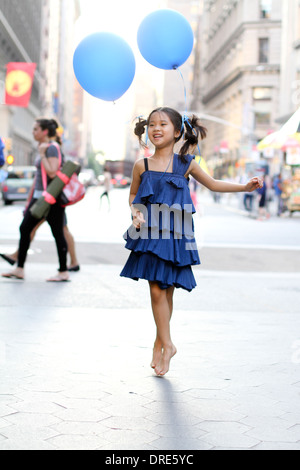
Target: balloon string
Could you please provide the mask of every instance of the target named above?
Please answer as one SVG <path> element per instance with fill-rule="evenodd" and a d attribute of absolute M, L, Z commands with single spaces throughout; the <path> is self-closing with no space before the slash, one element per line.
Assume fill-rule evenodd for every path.
<path fill-rule="evenodd" d="M 184 98 L 185 106 L 185 110 L 184 114 L 187 115 L 187 92 L 184 78 L 182 73 L 179 67 L 176 67 L 175 70 L 177 70 L 182 80 L 183 87 L 184 91 Z"/>
<path fill-rule="evenodd" d="M 184 91 L 185 110 L 182 117 L 182 126 L 181 130 L 184 134 L 184 126 L 185 122 L 187 123 L 192 130 L 192 131 L 197 137 L 197 134 L 195 130 L 192 126 L 187 115 L 187 92 L 185 83 L 183 75 L 179 67 L 175 67 L 175 70 L 177 70 L 182 80 Z M 197 144 L 199 155 L 201 158 L 201 149 L 200 151 L 199 141 Z"/>

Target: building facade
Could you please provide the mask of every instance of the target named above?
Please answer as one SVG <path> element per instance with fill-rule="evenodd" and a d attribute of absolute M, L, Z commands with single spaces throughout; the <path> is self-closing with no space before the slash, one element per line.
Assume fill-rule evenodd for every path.
<path fill-rule="evenodd" d="M 11 147 L 16 162 L 20 165 L 27 164 L 32 161 L 32 125 L 35 118 L 41 111 L 40 91 L 42 84 L 40 57 L 41 25 L 42 21 L 42 2 L 39 0 L 27 0 L 25 9 L 23 2 L 16 0 L 0 0 L 0 40 L 1 44 L 0 53 L 0 88 L 1 92 L 0 103 L 0 136 L 6 139 L 10 139 Z M 4 105 L 4 97 L 6 70 L 6 64 L 10 62 L 35 62 L 37 65 L 32 91 L 31 99 L 28 108 L 19 108 Z"/>
<path fill-rule="evenodd" d="M 280 89 L 280 108 L 277 123 L 284 123 L 300 106 L 300 3 L 296 0 L 286 0 L 282 2 L 282 32 L 281 41 L 282 45 L 281 52 L 281 66 Z"/>
<path fill-rule="evenodd" d="M 32 137 L 32 126 L 35 119 L 41 116 L 57 119 L 63 129 L 64 151 L 67 156 L 77 158 L 83 163 L 87 153 L 88 141 L 86 135 L 88 131 L 84 123 L 86 116 L 86 107 L 83 90 L 79 87 L 74 74 L 72 64 L 74 48 L 75 24 L 80 15 L 79 0 L 26 0 L 26 9 L 23 0 L 0 0 L 0 39 L 2 46 L 0 50 L 0 92 L 2 88 L 2 100 L 0 106 L 0 135 L 5 138 L 9 138 L 12 144 L 11 152 L 14 154 L 16 165 L 25 165 L 34 163 L 36 145 Z M 8 106 L 3 103 L 6 66 L 7 62 L 33 62 L 37 64 L 31 99 L 28 108 L 20 108 L 13 106 Z"/>
<path fill-rule="evenodd" d="M 226 164 L 233 166 L 242 159 L 251 158 L 254 145 L 269 132 L 277 127 L 276 120 L 280 114 L 281 58 L 282 0 L 276 0 L 210 0 L 204 0 L 204 8 L 202 22 L 203 59 L 202 63 L 201 84 L 203 113 L 211 117 L 206 122 L 209 132 L 203 147 L 206 157 L 214 162 L 214 166 L 222 166 L 226 168 Z"/>

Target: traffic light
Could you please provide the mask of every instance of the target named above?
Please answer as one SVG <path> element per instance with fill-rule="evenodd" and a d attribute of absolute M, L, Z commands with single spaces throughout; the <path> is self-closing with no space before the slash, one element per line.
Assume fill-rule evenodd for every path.
<path fill-rule="evenodd" d="M 14 159 L 13 155 L 8 155 L 6 159 L 6 161 L 8 165 L 12 165 L 14 163 Z"/>

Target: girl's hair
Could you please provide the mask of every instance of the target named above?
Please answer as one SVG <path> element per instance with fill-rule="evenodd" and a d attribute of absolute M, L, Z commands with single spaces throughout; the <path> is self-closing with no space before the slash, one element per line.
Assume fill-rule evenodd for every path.
<path fill-rule="evenodd" d="M 203 140 L 207 134 L 207 129 L 201 125 L 199 118 L 193 114 L 191 118 L 184 116 L 184 117 L 177 111 L 168 107 L 160 107 L 151 112 L 147 120 L 139 118 L 139 120 L 136 124 L 134 132 L 138 137 L 141 146 L 145 148 L 146 144 L 142 140 L 142 136 L 145 132 L 146 126 L 148 126 L 152 115 L 156 112 L 167 114 L 173 125 L 176 132 L 180 132 L 180 136 L 175 139 L 177 143 L 183 136 L 184 142 L 179 152 L 182 161 L 186 162 L 185 156 L 188 151 L 190 146 L 194 146 L 198 144 L 199 140 Z"/>
<path fill-rule="evenodd" d="M 56 141 L 62 146 L 62 142 L 60 137 L 57 133 L 57 128 L 58 130 L 59 126 L 56 120 L 52 119 L 43 118 L 39 118 L 35 120 L 38 123 L 42 130 L 47 130 L 49 138 L 51 138 L 55 137 Z"/>

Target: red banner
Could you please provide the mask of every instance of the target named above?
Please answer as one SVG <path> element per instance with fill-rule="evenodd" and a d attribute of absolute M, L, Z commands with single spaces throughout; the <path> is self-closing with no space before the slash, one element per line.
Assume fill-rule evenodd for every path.
<path fill-rule="evenodd" d="M 36 65 L 35 63 L 27 63 L 18 62 L 14 63 L 7 63 L 7 71 L 5 87 L 5 104 L 10 105 L 22 107 L 27 107 L 30 100 L 34 76 Z"/>

